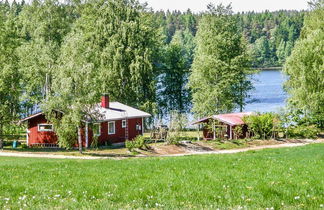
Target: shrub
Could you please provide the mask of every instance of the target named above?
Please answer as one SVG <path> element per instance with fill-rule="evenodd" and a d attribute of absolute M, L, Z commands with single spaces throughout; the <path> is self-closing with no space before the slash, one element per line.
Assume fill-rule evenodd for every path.
<path fill-rule="evenodd" d="M 135 142 L 133 141 L 126 140 L 125 145 L 127 149 L 131 152 L 133 152 L 135 148 Z"/>
<path fill-rule="evenodd" d="M 171 118 L 170 122 L 169 131 L 166 140 L 167 144 L 179 144 L 180 140 L 181 142 L 182 137 L 186 138 L 186 133 L 184 132 L 185 128 L 188 123 L 187 115 L 176 111 L 171 111 Z"/>
<path fill-rule="evenodd" d="M 90 147 L 93 148 L 98 148 L 99 136 L 95 135 L 93 135 L 93 141 L 91 143 Z"/>
<path fill-rule="evenodd" d="M 144 150 L 148 149 L 148 144 L 147 146 L 146 141 L 144 137 L 140 135 L 138 136 L 133 140 L 132 141 L 126 140 L 125 145 L 127 149 L 131 152 L 134 152 L 135 149 L 140 149 Z"/>
<path fill-rule="evenodd" d="M 279 123 L 277 116 L 272 113 L 267 113 L 265 114 L 248 116 L 243 119 L 246 124 L 247 124 L 249 129 L 253 132 L 254 136 L 254 138 L 261 139 L 266 139 L 271 137 L 274 129 Z"/>
<path fill-rule="evenodd" d="M 315 126 L 311 126 L 299 125 L 301 126 L 293 127 L 289 127 L 287 130 L 287 136 L 290 138 L 313 138 L 311 139 L 317 138 L 319 131 Z"/>
<path fill-rule="evenodd" d="M 181 140 L 181 137 L 179 132 L 172 132 L 168 133 L 168 135 L 166 139 L 167 144 L 169 144 L 178 145 Z"/>

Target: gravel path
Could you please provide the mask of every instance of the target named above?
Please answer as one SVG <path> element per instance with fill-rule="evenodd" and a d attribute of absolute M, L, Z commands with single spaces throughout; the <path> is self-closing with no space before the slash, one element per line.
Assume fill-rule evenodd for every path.
<path fill-rule="evenodd" d="M 314 143 L 324 143 L 324 141 L 308 141 L 310 142 L 302 143 L 286 143 L 274 145 L 265 145 L 239 149 L 225 150 L 212 151 L 198 152 L 190 152 L 182 154 L 176 154 L 158 155 L 153 157 L 175 157 L 192 155 L 213 154 L 231 154 L 249 151 L 254 150 L 258 150 L 276 148 L 281 148 L 296 147 L 303 146 Z M 17 157 L 36 158 L 40 158 L 61 159 L 77 159 L 88 160 L 109 159 L 122 159 L 122 157 L 106 157 L 82 156 L 70 156 L 64 155 L 42 154 L 27 153 L 21 152 L 6 152 L 0 151 L 0 156 L 7 157 Z M 141 155 L 139 156 L 136 157 L 150 157 Z"/>

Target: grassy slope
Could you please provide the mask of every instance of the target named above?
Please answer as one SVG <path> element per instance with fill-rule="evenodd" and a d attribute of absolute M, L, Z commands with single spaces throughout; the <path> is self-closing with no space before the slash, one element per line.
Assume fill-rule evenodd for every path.
<path fill-rule="evenodd" d="M 269 150 L 228 155 L 210 155 L 169 158 L 155 158 L 116 160 L 53 160 L 10 158 L 0 158 L 0 209 L 8 207 L 37 208 L 137 208 L 144 207 L 153 208 L 198 208 L 233 207 L 246 206 L 250 208 L 296 208 L 319 209 L 324 203 L 324 143 L 297 148 Z"/>

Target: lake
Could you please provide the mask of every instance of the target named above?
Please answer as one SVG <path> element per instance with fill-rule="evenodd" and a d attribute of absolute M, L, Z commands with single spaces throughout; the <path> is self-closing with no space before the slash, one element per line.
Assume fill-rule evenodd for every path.
<path fill-rule="evenodd" d="M 251 96 L 250 100 L 254 101 L 246 105 L 244 111 L 267 112 L 274 112 L 285 106 L 285 102 L 287 95 L 283 89 L 283 84 L 286 78 L 286 76 L 279 70 L 263 70 L 253 76 L 253 84 L 255 89 L 250 92 Z"/>

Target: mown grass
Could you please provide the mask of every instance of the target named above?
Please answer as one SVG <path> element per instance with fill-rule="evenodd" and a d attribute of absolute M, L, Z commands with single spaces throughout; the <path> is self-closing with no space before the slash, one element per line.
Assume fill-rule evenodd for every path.
<path fill-rule="evenodd" d="M 252 209 L 272 208 L 277 209 L 318 209 L 324 206 L 324 144 L 315 144 L 303 147 L 275 149 L 227 155 L 209 155 L 166 158 L 136 158 L 120 160 L 65 160 L 14 158 L 0 158 L 0 209 L 14 208 L 35 209 L 71 209 L 144 208 L 189 209 L 187 208 L 205 209 L 246 207 Z"/>

